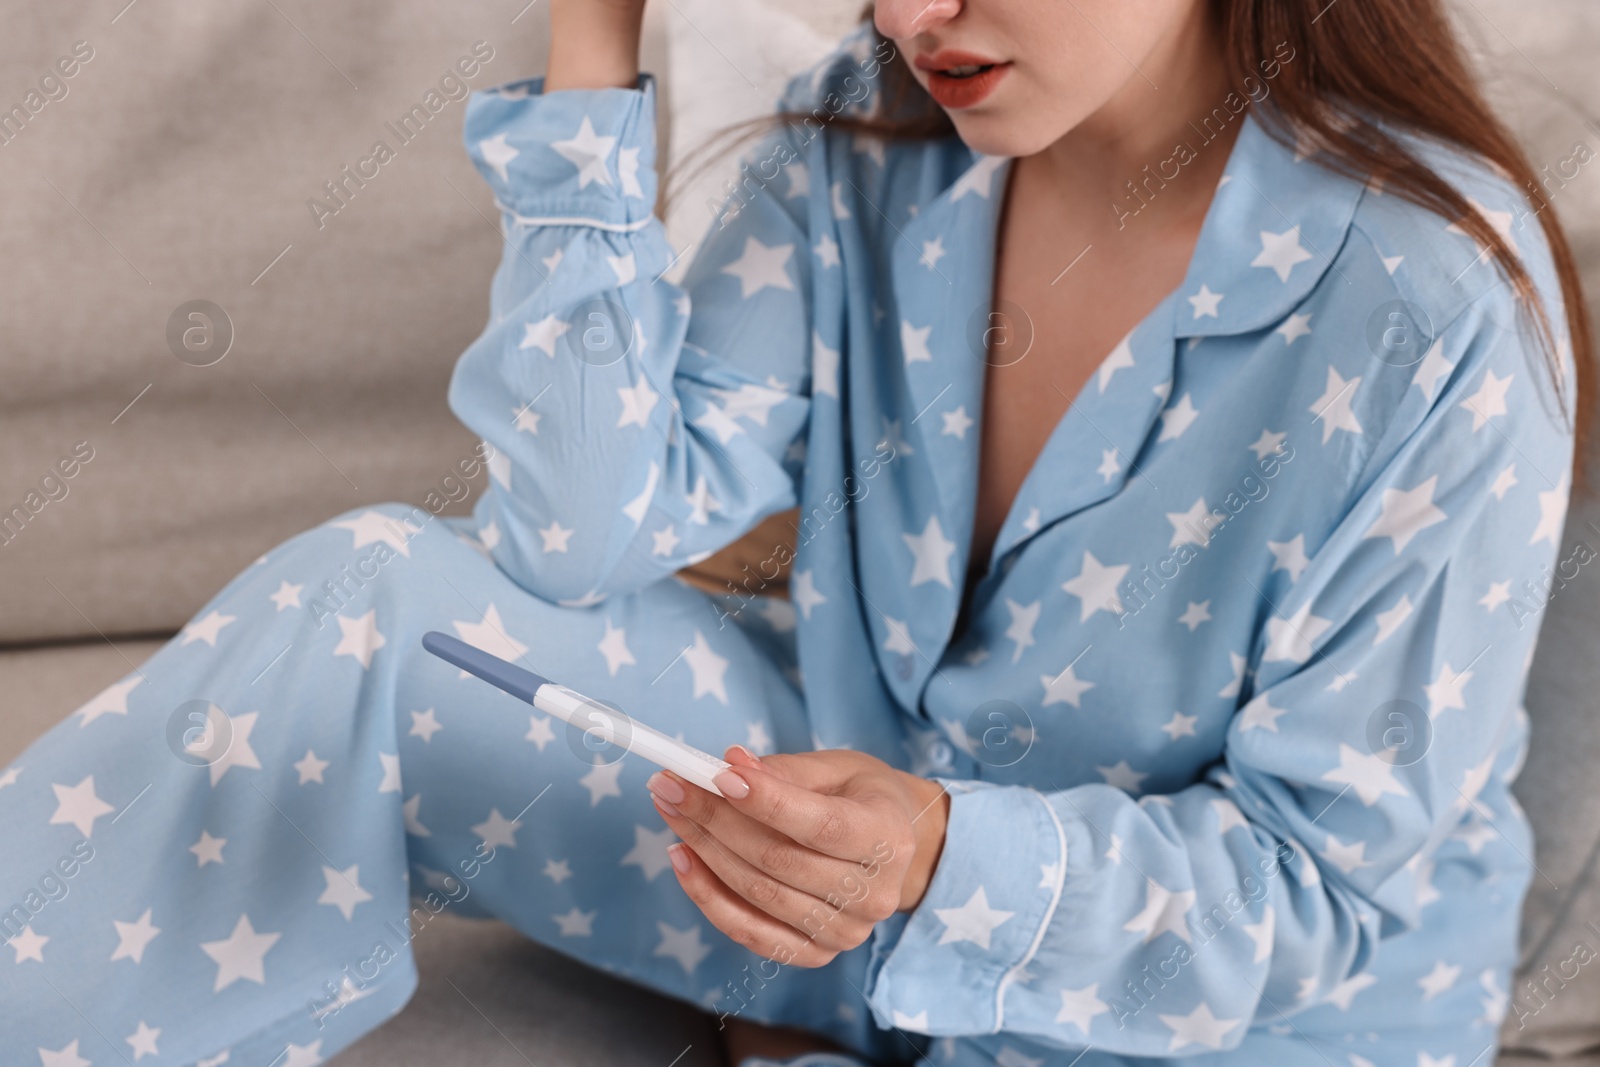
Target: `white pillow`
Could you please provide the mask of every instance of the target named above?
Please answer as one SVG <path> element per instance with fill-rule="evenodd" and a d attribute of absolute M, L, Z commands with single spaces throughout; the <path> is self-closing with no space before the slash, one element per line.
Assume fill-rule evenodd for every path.
<path fill-rule="evenodd" d="M 664 13 L 668 55 L 668 124 L 667 165 L 673 166 L 727 128 L 771 113 L 789 78 L 829 55 L 862 11 L 862 0 L 808 0 L 801 11 L 786 10 L 770 0 L 674 0 Z M 669 240 L 679 252 L 691 249 L 705 234 L 713 218 L 713 206 L 722 204 L 727 182 L 737 175 L 739 155 L 752 145 L 747 140 L 715 155 L 697 154 L 691 161 L 693 168 L 706 167 L 692 183 L 675 183 L 665 219 Z M 677 261 L 668 279 L 680 277 L 693 253 Z"/>

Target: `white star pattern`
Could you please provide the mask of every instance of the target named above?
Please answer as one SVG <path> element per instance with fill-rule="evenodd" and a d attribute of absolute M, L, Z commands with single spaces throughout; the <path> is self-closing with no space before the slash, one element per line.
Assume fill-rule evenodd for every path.
<path fill-rule="evenodd" d="M 1382 495 L 1381 514 L 1366 531 L 1363 538 L 1389 537 L 1397 554 L 1403 552 L 1413 537 L 1428 527 L 1446 520 L 1447 515 L 1432 502 L 1437 483 L 1437 475 L 1433 475 L 1410 490 L 1384 489 Z"/>
<path fill-rule="evenodd" d="M 1098 997 L 1098 982 L 1079 989 L 1062 988 L 1059 992 L 1061 1003 L 1054 1022 L 1073 1025 L 1087 1037 L 1092 1021 L 1098 1015 L 1108 1013 L 1111 1008 Z"/>
<path fill-rule="evenodd" d="M 247 915 L 241 913 L 229 937 L 218 940 L 200 943 L 200 947 L 218 966 L 212 991 L 219 992 L 240 979 L 265 985 L 264 958 L 281 937 L 280 933 L 257 933 Z"/>
<path fill-rule="evenodd" d="M 1463 693 L 1464 688 L 1475 672 L 1468 670 L 1458 673 L 1453 670 L 1447 662 L 1441 662 L 1436 680 L 1424 687 L 1429 703 L 1429 718 L 1437 718 L 1439 714 L 1446 710 L 1464 710 L 1466 706 Z"/>
<path fill-rule="evenodd" d="M 419 528 L 404 520 L 397 519 L 374 510 L 368 510 L 355 519 L 331 523 L 332 527 L 352 532 L 353 548 L 360 549 L 370 544 L 385 543 L 403 557 L 410 557 L 409 540 L 420 532 Z"/>
<path fill-rule="evenodd" d="M 1264 428 L 1256 441 L 1249 447 L 1256 456 L 1257 460 L 1265 460 L 1267 456 L 1279 453 L 1287 435 L 1281 432 L 1275 433 Z"/>
<path fill-rule="evenodd" d="M 831 235 L 824 233 L 813 248 L 813 252 L 821 265 L 824 269 L 841 266 L 840 247 Z"/>
<path fill-rule="evenodd" d="M 1299 226 L 1282 233 L 1273 233 L 1264 230 L 1258 233 L 1263 247 L 1250 266 L 1272 269 L 1283 284 L 1287 282 L 1294 266 L 1312 258 L 1311 253 L 1305 250 L 1300 243 Z"/>
<path fill-rule="evenodd" d="M 1372 866 L 1371 862 L 1365 859 L 1366 841 L 1358 841 L 1348 845 L 1329 833 L 1322 855 L 1344 874 L 1349 874 L 1360 868 Z"/>
<path fill-rule="evenodd" d="M 1442 961 L 1437 961 L 1430 972 L 1418 981 L 1417 985 L 1421 988 L 1424 1001 L 1431 1000 L 1453 987 L 1461 974 L 1461 967 L 1457 965 L 1449 965 Z"/>
<path fill-rule="evenodd" d="M 1424 357 L 1413 376 L 1411 384 L 1419 388 L 1430 404 L 1434 399 L 1438 385 L 1456 366 L 1443 356 L 1443 341 L 1436 340 Z"/>
<path fill-rule="evenodd" d="M 933 357 L 928 347 L 928 341 L 932 326 L 918 328 L 912 326 L 910 322 L 904 321 L 901 326 L 901 345 L 904 356 L 904 361 L 907 366 L 920 362 L 932 362 Z"/>
<path fill-rule="evenodd" d="M 661 939 L 652 953 L 656 956 L 674 959 L 680 964 L 686 975 L 692 976 L 698 966 L 713 949 L 701 941 L 701 926 L 695 925 L 686 930 L 681 930 L 659 921 L 656 926 Z"/>
<path fill-rule="evenodd" d="M 1185 715 L 1180 712 L 1174 712 L 1172 718 L 1159 728 L 1168 735 L 1169 740 L 1175 741 L 1182 737 L 1191 737 L 1196 736 L 1195 726 L 1198 721 L 1198 716 L 1191 716 Z"/>
<path fill-rule="evenodd" d="M 75 1039 L 59 1049 L 50 1051 L 40 1046 L 37 1050 L 42 1067 L 92 1067 L 92 1062 L 79 1056 L 79 1039 Z"/>
<path fill-rule="evenodd" d="M 1377 755 L 1360 751 L 1344 743 L 1339 743 L 1339 766 L 1322 775 L 1322 780 L 1352 787 L 1363 804 L 1369 807 L 1375 804 L 1386 794 L 1405 796 L 1409 794 L 1394 777 L 1394 764 Z"/>
<path fill-rule="evenodd" d="M 945 538 L 937 516 L 930 516 L 921 535 L 902 534 L 903 540 L 914 556 L 914 563 L 909 582 L 912 587 L 932 581 L 951 589 L 950 560 L 957 547 L 955 543 Z"/>
<path fill-rule="evenodd" d="M 1335 432 L 1342 430 L 1357 435 L 1363 434 L 1363 430 L 1352 409 L 1352 403 L 1362 380 L 1359 376 L 1347 381 L 1330 365 L 1324 393 L 1308 408 L 1322 424 L 1322 442 L 1326 445 Z"/>
<path fill-rule="evenodd" d="M 304 586 L 300 584 L 292 584 L 286 581 L 282 581 L 277 591 L 272 594 L 269 598 L 274 604 L 277 611 L 281 612 L 290 608 L 297 608 L 301 606 L 300 595 Z"/>
<path fill-rule="evenodd" d="M 484 844 L 493 848 L 504 847 L 516 847 L 515 833 L 522 825 L 521 820 L 506 819 L 496 807 L 491 809 L 485 820 L 471 827 L 472 832 L 480 838 Z"/>
<path fill-rule="evenodd" d="M 141 963 L 145 949 L 161 930 L 152 923 L 152 908 L 146 908 L 136 921 L 130 923 L 118 921 L 112 921 L 118 937 L 118 943 L 110 956 L 110 960 L 129 959 L 136 964 Z"/>
<path fill-rule="evenodd" d="M 1131 346 L 1131 333 L 1122 338 L 1098 368 L 1097 377 L 1099 391 L 1103 395 L 1117 370 L 1135 367 L 1135 360 Z"/>
<path fill-rule="evenodd" d="M 585 116 L 574 136 L 568 140 L 550 142 L 550 148 L 577 168 L 577 176 L 580 190 L 592 183 L 608 186 L 613 184 L 606 164 L 617 142 L 617 137 L 598 136 L 589 118 Z"/>
<path fill-rule="evenodd" d="M 968 415 L 964 405 L 953 410 L 940 413 L 943 424 L 941 433 L 946 436 L 954 436 L 961 440 L 965 440 L 965 433 L 974 424 L 974 420 Z"/>
<path fill-rule="evenodd" d="M 559 521 L 553 521 L 548 527 L 537 529 L 542 541 L 541 550 L 546 553 L 565 553 L 569 551 L 569 542 L 575 530 L 562 527 Z"/>
<path fill-rule="evenodd" d="M 1294 615 L 1288 618 L 1270 618 L 1267 622 L 1269 643 L 1263 657 L 1266 662 L 1285 661 L 1304 663 L 1309 659 L 1318 639 L 1332 627 L 1330 620 L 1313 615 L 1309 604 L 1299 609 Z"/>
<path fill-rule="evenodd" d="M 621 857 L 620 866 L 638 866 L 647 881 L 652 881 L 671 865 L 667 852 L 667 847 L 676 840 L 676 835 L 669 829 L 654 831 L 637 824 L 634 828 L 635 839 L 633 847 Z"/>
<path fill-rule="evenodd" d="M 988 902 L 985 887 L 980 884 L 963 906 L 951 908 L 934 909 L 934 914 L 945 926 L 938 943 L 943 944 L 966 941 L 975 942 L 981 949 L 989 950 L 993 931 L 1015 916 L 1015 912 L 991 908 Z"/>
<path fill-rule="evenodd" d="M 742 298 L 747 299 L 764 289 L 793 290 L 795 286 L 786 267 L 794 252 L 794 244 L 767 246 L 753 237 L 747 237 L 741 256 L 723 268 L 723 272 L 739 279 Z"/>
<path fill-rule="evenodd" d="M 1019 661 L 1025 649 L 1031 647 L 1035 642 L 1033 631 L 1040 617 L 1042 601 L 1035 601 L 1028 605 L 1023 605 L 1007 597 L 1005 604 L 1010 616 L 1010 624 L 1005 633 L 1006 637 L 1015 643 L 1012 663 Z"/>
<path fill-rule="evenodd" d="M 123 1040 L 132 1048 L 135 1063 L 145 1055 L 159 1055 L 157 1044 L 162 1028 L 151 1028 L 141 1019 L 134 1033 L 128 1036 Z"/>
<path fill-rule="evenodd" d="M 1283 570 L 1288 572 L 1291 583 L 1297 581 L 1310 562 L 1305 552 L 1304 534 L 1300 534 L 1288 542 L 1267 541 L 1267 547 L 1274 558 L 1273 571 Z"/>
<path fill-rule="evenodd" d="M 608 615 L 604 622 L 604 634 L 596 646 L 606 660 L 608 674 L 614 677 L 623 666 L 635 664 L 637 662 L 626 642 L 626 630 L 615 627 Z"/>
<path fill-rule="evenodd" d="M 1199 413 L 1192 403 L 1190 396 L 1186 393 L 1179 401 L 1161 412 L 1162 429 L 1158 437 L 1158 441 L 1166 441 L 1178 438 L 1193 424 Z"/>
<path fill-rule="evenodd" d="M 489 603 L 486 608 L 483 619 L 476 623 L 457 620 L 451 623 L 459 639 L 485 652 L 511 662 L 519 661 L 528 650 L 526 646 L 508 634 L 496 605 Z M 469 677 L 468 672 L 461 671 L 459 677 Z"/>
<path fill-rule="evenodd" d="M 618 782 L 624 761 L 620 758 L 607 763 L 597 755 L 596 761 L 578 782 L 590 793 L 590 807 L 598 806 L 601 800 L 607 797 L 618 797 L 622 795 Z"/>
<path fill-rule="evenodd" d="M 324 782 L 323 773 L 329 765 L 330 761 L 319 759 L 313 750 L 308 749 L 304 757 L 292 765 L 298 774 L 298 784 L 302 785 L 314 782 L 320 784 Z"/>
<path fill-rule="evenodd" d="M 222 629 L 236 620 L 236 616 L 222 615 L 219 611 L 213 610 L 205 616 L 186 625 L 180 635 L 180 646 L 186 646 L 201 641 L 214 648 Z"/>
<path fill-rule="evenodd" d="M 1145 906 L 1122 927 L 1124 931 L 1142 934 L 1144 943 L 1148 944 L 1164 932 L 1169 932 L 1186 942 L 1192 941 L 1186 922 L 1186 916 L 1196 901 L 1196 893 L 1191 890 L 1176 892 L 1169 890 L 1152 879 L 1146 879 Z"/>
<path fill-rule="evenodd" d="M 26 961 L 44 962 L 43 947 L 51 938 L 40 935 L 29 926 L 24 926 L 18 933 L 7 940 L 6 944 L 14 950 L 14 962 L 19 964 Z"/>
<path fill-rule="evenodd" d="M 1262 963 L 1271 958 L 1275 933 L 1275 909 L 1270 905 L 1265 905 L 1262 918 L 1258 923 L 1242 925 L 1242 929 L 1254 944 L 1253 963 Z"/>
<path fill-rule="evenodd" d="M 499 133 L 478 143 L 478 151 L 481 158 L 497 175 L 502 182 L 509 182 L 508 165 L 520 155 L 519 150 L 509 144 L 504 133 Z"/>
<path fill-rule="evenodd" d="M 1568 487 L 1568 475 L 1564 472 L 1560 481 L 1553 490 L 1538 492 L 1538 500 L 1540 515 L 1537 525 L 1529 542 L 1530 546 L 1545 540 L 1556 546 L 1564 525 L 1569 500 Z"/>
<path fill-rule="evenodd" d="M 621 410 L 616 425 L 617 429 L 632 425 L 648 428 L 650 415 L 660 395 L 654 390 L 645 376 L 641 374 L 632 387 L 619 387 L 616 391 L 621 403 Z"/>
<path fill-rule="evenodd" d="M 519 350 L 536 349 L 543 352 L 547 357 L 554 358 L 556 354 L 556 346 L 564 335 L 571 329 L 571 325 L 554 314 L 548 314 L 537 322 L 524 324 L 525 333 L 518 346 Z"/>
<path fill-rule="evenodd" d="M 370 668 L 373 655 L 386 644 L 386 640 L 377 627 L 375 610 L 370 610 L 358 618 L 350 620 L 342 615 L 335 617 L 341 632 L 341 637 L 333 652 L 334 657 L 349 656 L 357 660 L 364 670 Z"/>
<path fill-rule="evenodd" d="M 423 711 L 411 711 L 412 724 L 407 735 L 419 737 L 425 742 L 431 742 L 433 735 L 443 728 L 438 722 L 434 708 L 430 708 Z"/>
<path fill-rule="evenodd" d="M 698 698 L 709 695 L 725 705 L 729 702 L 724 680 L 730 661 L 713 650 L 702 632 L 696 628 L 692 645 L 683 653 L 684 661 L 690 669 L 693 679 L 693 697 Z"/>
<path fill-rule="evenodd" d="M 372 894 L 359 885 L 358 865 L 351 865 L 342 871 L 325 865 L 321 868 L 325 879 L 325 888 L 317 899 L 317 903 L 336 907 L 347 921 L 352 920 L 356 905 L 373 899 Z"/>
<path fill-rule="evenodd" d="M 203 867 L 210 863 L 223 863 L 222 850 L 228 839 L 214 837 L 203 829 L 200 839 L 188 849 L 197 857 L 197 867 Z"/>
<path fill-rule="evenodd" d="M 530 726 L 523 739 L 535 744 L 539 751 L 543 752 L 545 745 L 555 739 L 550 717 L 538 715 L 530 715 Z"/>
<path fill-rule="evenodd" d="M 1379 629 L 1373 641 L 1374 646 L 1382 643 L 1395 633 L 1405 620 L 1409 618 L 1413 610 L 1409 596 L 1404 595 L 1390 608 L 1374 615 Z"/>
<path fill-rule="evenodd" d="M 1085 550 L 1081 568 L 1077 576 L 1062 583 L 1061 588 L 1066 592 L 1078 598 L 1080 603 L 1080 620 L 1085 622 L 1097 612 L 1103 610 L 1116 614 L 1122 613 L 1125 607 L 1115 589 L 1130 569 L 1130 565 L 1104 565 L 1091 553 Z"/>
<path fill-rule="evenodd" d="M 1267 694 L 1260 694 L 1251 700 L 1240 713 L 1238 719 L 1238 728 L 1242 733 L 1255 729 L 1263 729 L 1274 733 L 1278 732 L 1277 719 L 1286 713 L 1286 709 L 1277 708 L 1272 705 Z"/>
<path fill-rule="evenodd" d="M 134 676 L 111 685 L 77 710 L 75 714 L 80 716 L 80 727 L 86 726 L 105 714 L 113 714 L 125 716 L 128 714 L 127 701 L 129 694 L 145 680 L 142 676 Z"/>
<path fill-rule="evenodd" d="M 51 825 L 64 824 L 73 825 L 84 838 L 91 838 L 96 819 L 117 810 L 96 794 L 93 775 L 88 775 L 75 785 L 70 787 L 59 784 L 51 785 L 58 805 L 48 821 Z"/>
<path fill-rule="evenodd" d="M 815 586 L 813 570 L 806 570 L 793 572 L 790 587 L 790 592 L 793 602 L 804 618 L 808 620 L 812 617 L 812 611 L 817 607 L 827 602 L 828 598 L 818 591 Z"/>
<path fill-rule="evenodd" d="M 1057 703 L 1066 703 L 1075 708 L 1080 706 L 1080 699 L 1085 692 L 1094 687 L 1094 683 L 1078 679 L 1073 666 L 1069 665 L 1056 675 L 1041 675 L 1040 679 L 1045 691 L 1041 706 L 1047 707 Z"/>
<path fill-rule="evenodd" d="M 1203 1000 L 1191 1013 L 1182 1016 L 1165 1014 L 1159 1014 L 1160 1021 L 1174 1031 L 1167 1052 L 1175 1052 L 1192 1044 L 1199 1045 L 1212 1049 L 1220 1049 L 1227 1034 L 1241 1023 L 1241 1019 L 1218 1019 Z"/>
<path fill-rule="evenodd" d="M 597 911 L 583 912 L 575 906 L 564 914 L 550 916 L 558 924 L 561 937 L 586 937 L 593 935 L 593 922 L 597 915 Z"/>
<path fill-rule="evenodd" d="M 951 188 L 951 201 L 958 201 L 968 194 L 974 194 L 985 199 L 990 199 L 994 176 L 1007 162 L 1006 158 L 993 156 L 981 156 L 976 163 L 959 178 Z"/>
<path fill-rule="evenodd" d="M 1193 318 L 1197 320 L 1203 317 L 1219 318 L 1219 308 L 1225 294 L 1213 293 L 1207 285 L 1203 284 L 1197 293 L 1186 298 L 1193 308 Z"/>
<path fill-rule="evenodd" d="M 1311 335 L 1312 331 L 1309 324 L 1313 316 L 1309 314 L 1291 314 L 1279 328 L 1275 331 L 1284 337 L 1286 345 L 1291 345 L 1300 338 Z"/>

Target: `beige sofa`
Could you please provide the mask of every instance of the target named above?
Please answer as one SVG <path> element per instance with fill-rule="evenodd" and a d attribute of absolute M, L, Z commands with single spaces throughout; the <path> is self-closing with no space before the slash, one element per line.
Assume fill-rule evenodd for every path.
<path fill-rule="evenodd" d="M 425 500 L 475 443 L 445 409 L 444 388 L 455 357 L 481 327 L 500 241 L 490 200 L 459 148 L 462 104 L 446 73 L 480 41 L 493 55 L 468 82 L 476 88 L 539 70 L 546 36 L 543 5 L 290 0 L 190 5 L 161 0 L 18 6 L 0 37 L 0 272 L 0 516 L 0 634 L 0 763 L 147 654 L 239 569 L 283 538 L 358 503 Z M 337 1059 L 338 1064 L 713 1064 L 720 1059 L 708 1019 L 571 963 L 494 924 L 443 919 L 416 941 L 424 985 L 404 1013 Z M 1587 572 L 1552 600 L 1528 700 L 1536 735 L 1521 793 L 1538 829 L 1540 875 L 1527 911 L 1527 976 L 1547 986 L 1546 1003 L 1523 994 L 1507 1025 L 1508 1064 L 1572 1053 L 1569 1063 L 1600 1062 L 1600 967 L 1551 982 L 1580 939 L 1600 949 L 1600 800 L 1591 781 L 1600 750 L 1593 694 L 1600 692 L 1600 580 Z M 673 152 L 769 105 L 786 73 L 813 59 L 860 5 L 840 0 L 783 10 L 777 0 L 679 0 L 652 6 L 645 63 L 662 77 L 662 115 Z M 1592 0 L 1461 0 L 1463 18 L 1497 73 L 1496 90 L 1540 161 L 1566 159 L 1575 140 L 1600 145 L 1582 110 L 1600 111 L 1600 14 Z M 1589 167 L 1556 200 L 1577 234 L 1593 292 L 1600 294 L 1600 166 Z M 324 187 L 408 115 L 408 138 L 379 173 L 335 202 Z M 720 179 L 715 171 L 675 196 L 669 231 L 681 248 L 696 240 Z M 1600 544 L 1600 509 L 1591 499 L 1573 508 L 1567 537 Z"/>

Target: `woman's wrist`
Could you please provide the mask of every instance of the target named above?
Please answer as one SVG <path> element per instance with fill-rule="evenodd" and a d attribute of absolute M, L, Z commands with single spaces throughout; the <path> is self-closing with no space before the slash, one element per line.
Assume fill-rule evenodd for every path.
<path fill-rule="evenodd" d="M 570 89 L 633 88 L 637 83 L 639 72 L 639 53 L 644 3 L 640 0 L 551 0 L 551 43 L 544 85 L 547 92 Z"/>
<path fill-rule="evenodd" d="M 899 911 L 912 911 L 919 905 L 931 882 L 942 852 L 949 817 L 950 799 L 947 790 L 938 782 L 901 772 L 904 776 L 914 805 L 912 828 L 915 842 L 912 859 L 903 881 Z"/>

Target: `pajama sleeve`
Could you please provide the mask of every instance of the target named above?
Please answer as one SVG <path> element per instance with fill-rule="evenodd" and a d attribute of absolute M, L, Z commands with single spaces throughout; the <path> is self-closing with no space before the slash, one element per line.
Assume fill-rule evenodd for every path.
<path fill-rule="evenodd" d="M 501 567 L 525 588 L 547 599 L 579 603 L 645 585 L 730 543 L 765 516 L 793 505 L 798 462 L 786 455 L 808 417 L 810 343 L 806 200 L 791 197 L 799 155 L 782 130 L 755 148 L 776 181 L 747 181 L 700 242 L 681 288 L 661 277 L 676 258 L 654 213 L 657 198 L 654 82 L 645 74 L 635 89 L 542 91 L 541 79 L 474 93 L 464 123 L 468 151 L 499 205 L 505 250 L 491 288 L 491 323 L 459 360 L 450 389 L 451 408 L 493 448 L 488 489 L 475 512 L 481 539 Z"/>
<path fill-rule="evenodd" d="M 948 835 L 932 884 L 918 908 L 878 927 L 872 942 L 868 995 L 878 1022 L 937 1035 L 1011 1034 L 1045 1044 L 1132 1056 L 1168 1057 L 1236 1047 L 1252 1025 L 1280 1024 L 1311 1005 L 1344 1002 L 1373 980 L 1362 973 L 1381 938 L 1418 926 L 1420 910 L 1439 893 L 1429 882 L 1435 851 L 1467 820 L 1476 820 L 1493 846 L 1530 850 L 1504 785 L 1518 757 L 1521 697 L 1542 603 L 1529 595 L 1554 561 L 1568 494 L 1571 438 L 1542 358 L 1473 304 L 1445 329 L 1425 364 L 1409 371 L 1365 364 L 1368 386 L 1391 398 L 1387 425 L 1367 424 L 1380 443 L 1352 475 L 1346 504 L 1315 541 L 1307 530 L 1310 564 L 1276 603 L 1263 602 L 1254 648 L 1238 650 L 1249 665 L 1220 760 L 1195 785 L 1139 800 L 1106 783 L 1046 791 L 992 783 L 952 781 Z"/>

